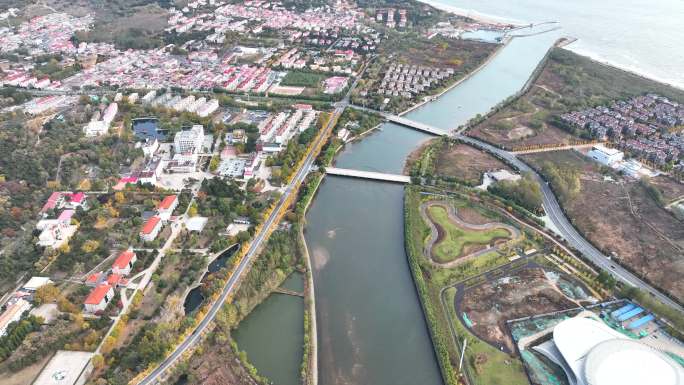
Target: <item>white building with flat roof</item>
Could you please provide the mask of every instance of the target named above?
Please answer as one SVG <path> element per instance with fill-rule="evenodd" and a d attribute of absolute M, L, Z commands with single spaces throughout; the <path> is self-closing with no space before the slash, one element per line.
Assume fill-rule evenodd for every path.
<path fill-rule="evenodd" d="M 69 351 L 59 350 L 55 354 L 42 370 L 32 385 L 84 385 L 93 368 L 91 360 L 94 354 L 92 352 L 76 351 Z"/>
<path fill-rule="evenodd" d="M 624 157 L 624 153 L 616 149 L 608 148 L 599 144 L 592 147 L 592 148 L 587 155 L 594 160 L 604 165 L 609 166 L 615 163 L 615 162 L 622 161 Z"/>
<path fill-rule="evenodd" d="M 187 130 L 183 130 L 177 133 L 174 138 L 174 149 L 176 154 L 197 153 L 201 151 L 204 140 L 204 131 L 202 125 L 193 125 L 191 129 Z"/>

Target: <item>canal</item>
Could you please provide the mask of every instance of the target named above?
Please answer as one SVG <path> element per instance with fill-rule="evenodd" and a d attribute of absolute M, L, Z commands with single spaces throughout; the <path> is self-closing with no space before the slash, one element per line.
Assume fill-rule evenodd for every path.
<path fill-rule="evenodd" d="M 409 384 L 441 384 L 441 378 L 404 251 L 403 222 L 403 186 L 327 176 L 307 214 L 306 240 L 312 255 L 316 290 L 319 354 L 319 383 L 323 385 L 356 384 L 392 385 Z M 546 34 L 528 38 L 515 39 L 482 70 L 435 101 L 409 113 L 405 117 L 446 129 L 453 129 L 479 114 L 484 114 L 497 104 L 520 89 L 557 36 Z M 337 167 L 399 173 L 402 169 L 407 155 L 429 136 L 391 124 L 384 124 L 380 131 L 346 147 L 337 158 Z"/>
<path fill-rule="evenodd" d="M 426 325 L 404 252 L 403 221 L 403 189 L 401 185 L 327 176 L 307 214 L 306 239 L 312 259 L 317 304 L 319 379 L 321 385 L 363 384 L 386 385 L 429 385 L 442 383 Z M 453 129 L 479 114 L 483 114 L 521 88 L 549 47 L 559 37 L 553 33 L 533 37 L 514 39 L 485 68 L 438 99 L 411 112 L 405 117 L 446 129 Z M 299 298 L 277 294 L 272 295 L 241 323 L 236 332 L 238 344 L 261 373 L 280 385 L 294 383 L 293 367 L 298 371 L 301 354 L 303 301 Z M 339 167 L 382 172 L 401 173 L 406 156 L 430 136 L 388 123 L 359 142 L 347 145 L 335 161 Z"/>

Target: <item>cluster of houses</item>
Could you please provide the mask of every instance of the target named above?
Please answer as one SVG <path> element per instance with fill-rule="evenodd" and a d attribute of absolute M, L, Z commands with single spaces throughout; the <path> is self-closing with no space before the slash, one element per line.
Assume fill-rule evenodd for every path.
<path fill-rule="evenodd" d="M 384 22 L 388 28 L 394 28 L 396 27 L 405 28 L 407 24 L 407 10 L 403 9 L 397 10 L 393 8 L 389 8 L 385 9 L 378 9 L 376 15 L 376 22 Z M 395 12 L 398 17 L 398 22 L 395 18 Z"/>
<path fill-rule="evenodd" d="M 357 53 L 361 54 L 375 52 L 381 40 L 381 35 L 375 30 L 369 27 L 360 27 L 353 31 L 347 31 L 348 35 L 342 35 L 334 30 L 306 31 L 294 33 L 291 37 L 291 41 L 303 43 L 308 46 L 314 46 L 329 49 L 347 50 L 350 49 Z"/>
<path fill-rule="evenodd" d="M 146 242 L 150 242 L 155 240 L 159 234 L 164 224 L 170 220 L 173 212 L 179 203 L 177 195 L 168 195 L 159 204 L 155 214 L 146 220 L 139 233 L 140 239 Z"/>
<path fill-rule="evenodd" d="M 9 52 L 22 47 L 26 47 L 32 55 L 39 55 L 57 53 L 73 53 L 77 50 L 72 43 L 71 38 L 74 32 L 82 30 L 89 30 L 93 22 L 92 16 L 88 15 L 81 17 L 75 17 L 65 13 L 52 13 L 42 16 L 38 16 L 20 24 L 18 28 L 6 27 L 0 27 L 0 52 Z"/>
<path fill-rule="evenodd" d="M 355 26 L 360 11 L 343 7 L 334 7 L 326 6 L 308 9 L 302 12 L 290 9 L 278 1 L 249 0 L 241 3 L 227 4 L 223 1 L 203 5 L 210 5 L 198 11 L 199 5 L 194 9 L 188 6 L 178 10 L 173 8 L 170 12 L 168 31 L 174 31 L 178 33 L 189 33 L 195 31 L 212 31 L 216 34 L 221 35 L 228 31 L 248 32 L 259 34 L 266 30 L 310 30 L 333 29 L 349 29 Z"/>
<path fill-rule="evenodd" d="M 274 63 L 274 65 L 285 69 L 302 69 L 307 68 L 313 71 L 343 73 L 348 74 L 352 74 L 355 67 L 358 63 L 358 57 L 352 49 L 340 50 L 339 49 L 332 52 L 321 52 L 317 50 L 303 50 L 299 48 L 291 48 L 282 54 Z"/>
<path fill-rule="evenodd" d="M 84 301 L 84 308 L 87 313 L 93 314 L 97 314 L 105 310 L 110 301 L 114 298 L 114 289 L 121 287 L 125 287 L 128 283 L 127 276 L 131 273 L 131 269 L 137 260 L 137 254 L 130 249 L 120 252 L 112 265 L 111 270 L 106 273 L 102 271 L 91 274 L 86 279 L 85 284 L 93 288 Z"/>
<path fill-rule="evenodd" d="M 35 116 L 51 112 L 74 105 L 78 98 L 74 96 L 58 95 L 51 95 L 32 99 L 24 103 L 21 107 L 25 113 Z"/>
<path fill-rule="evenodd" d="M 635 97 L 625 101 L 614 101 L 609 107 L 601 106 L 564 114 L 560 116 L 562 122 L 572 127 L 587 131 L 595 138 L 601 140 L 610 139 L 626 151 L 636 156 L 650 161 L 658 165 L 663 165 L 669 162 L 677 162 L 684 151 L 684 138 L 681 133 L 670 133 L 669 130 L 684 123 L 684 106 L 659 95 L 649 94 Z"/>
<path fill-rule="evenodd" d="M 296 104 L 289 110 L 276 113 L 268 113 L 256 124 L 260 134 L 257 143 L 257 153 L 250 154 L 245 156 L 237 156 L 232 145 L 245 142 L 246 137 L 241 129 L 226 135 L 227 146 L 221 154 L 221 162 L 215 172 L 220 176 L 246 180 L 253 178 L 261 163 L 261 154 L 271 154 L 280 152 L 295 135 L 304 131 L 311 127 L 318 115 L 318 111 L 314 110 L 310 104 Z"/>
<path fill-rule="evenodd" d="M 83 192 L 53 192 L 49 197 L 47 201 L 41 209 L 42 219 L 37 222 L 36 229 L 40 231 L 38 238 L 37 244 L 43 247 L 57 249 L 68 243 L 69 239 L 74 235 L 78 227 L 71 222 L 76 209 L 80 208 L 85 210 L 89 209 L 86 197 Z M 59 209 L 63 209 L 58 215 L 54 215 Z"/>
<path fill-rule="evenodd" d="M 407 99 L 411 99 L 420 94 L 443 83 L 455 74 L 453 68 L 434 68 L 425 66 L 398 64 L 391 64 L 387 69 L 384 76 L 377 89 L 376 92 L 381 95 L 400 97 Z"/>

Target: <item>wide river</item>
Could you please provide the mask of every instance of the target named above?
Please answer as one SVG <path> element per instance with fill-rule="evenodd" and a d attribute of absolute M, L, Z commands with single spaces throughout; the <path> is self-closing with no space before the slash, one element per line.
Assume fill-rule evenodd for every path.
<path fill-rule="evenodd" d="M 306 238 L 313 260 L 317 307 L 320 384 L 429 385 L 442 382 L 404 250 L 403 223 L 403 187 L 399 185 L 334 177 L 326 177 L 307 215 Z M 515 39 L 485 68 L 438 99 L 408 114 L 408 118 L 446 129 L 454 128 L 480 113 L 485 113 L 496 104 L 519 90 L 558 35 L 545 34 L 532 37 Z M 380 131 L 354 144 L 347 146 L 336 160 L 339 167 L 400 173 L 407 155 L 429 136 L 391 124 L 384 124 Z"/>
<path fill-rule="evenodd" d="M 553 21 L 559 21 L 562 33 L 579 39 L 567 47 L 578 53 L 583 54 L 679 87 L 684 89 L 684 50 L 681 45 L 684 34 L 684 0 L 575 0 L 571 1 L 551 0 L 422 0 L 425 2 L 461 13 L 498 20 L 523 23 Z"/>

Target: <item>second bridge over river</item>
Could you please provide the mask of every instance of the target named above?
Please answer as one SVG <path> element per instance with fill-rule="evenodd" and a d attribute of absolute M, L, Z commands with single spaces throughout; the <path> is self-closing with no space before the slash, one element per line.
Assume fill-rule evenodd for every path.
<path fill-rule="evenodd" d="M 411 182 L 411 178 L 409 176 L 394 174 L 377 172 L 348 169 L 332 167 L 326 167 L 326 173 L 330 175 L 344 176 L 349 177 L 382 181 L 407 184 Z"/>

